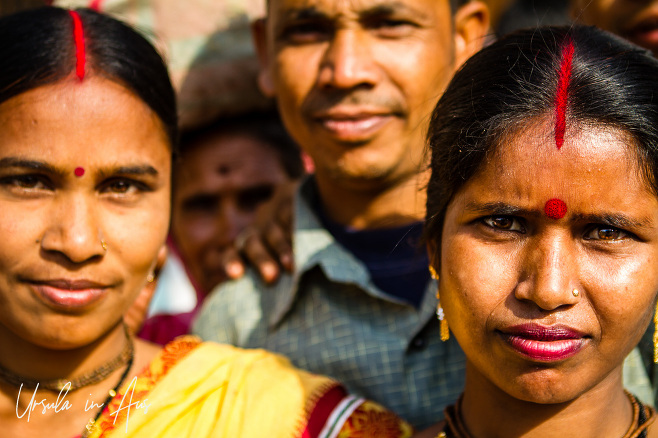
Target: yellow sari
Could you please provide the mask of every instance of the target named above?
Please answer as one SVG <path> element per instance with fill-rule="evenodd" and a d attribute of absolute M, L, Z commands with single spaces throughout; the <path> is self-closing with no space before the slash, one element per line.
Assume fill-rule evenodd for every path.
<path fill-rule="evenodd" d="M 196 338 L 187 336 L 179 338 L 166 346 L 146 370 L 125 384 L 105 409 L 90 433 L 89 438 L 163 438 L 206 437 L 255 438 L 374 437 L 406 438 L 412 435 L 412 428 L 396 416 L 378 405 L 347 395 L 339 384 L 330 379 L 295 369 L 286 358 L 261 350 L 242 350 L 232 346 L 201 342 Z"/>

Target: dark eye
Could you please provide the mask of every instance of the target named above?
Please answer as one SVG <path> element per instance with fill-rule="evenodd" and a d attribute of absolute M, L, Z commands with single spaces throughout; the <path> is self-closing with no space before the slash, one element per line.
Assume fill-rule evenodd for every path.
<path fill-rule="evenodd" d="M 381 36 L 388 38 L 394 38 L 406 36 L 417 27 L 416 24 L 408 20 L 383 17 L 373 17 L 365 23 L 366 27 L 376 32 Z"/>
<path fill-rule="evenodd" d="M 109 192 L 124 194 L 134 188 L 134 185 L 124 180 L 117 180 L 107 185 L 107 188 Z"/>
<path fill-rule="evenodd" d="M 182 204 L 182 209 L 189 213 L 197 213 L 214 214 L 218 206 L 218 197 L 211 195 L 196 195 L 184 200 Z"/>
<path fill-rule="evenodd" d="M 25 175 L 20 175 L 8 176 L 0 179 L 1 184 L 10 188 L 24 189 L 29 190 L 50 189 L 47 178 L 39 175 L 33 175 L 27 174 Z"/>
<path fill-rule="evenodd" d="M 321 41 L 325 41 L 331 37 L 332 29 L 328 24 L 321 22 L 310 21 L 312 22 L 305 22 L 295 23 L 285 27 L 282 33 L 282 38 L 291 43 L 296 44 L 308 44 Z"/>
<path fill-rule="evenodd" d="M 240 208 L 245 211 L 254 211 L 262 204 L 270 199 L 274 193 L 274 187 L 270 185 L 262 186 L 251 188 L 242 192 L 239 196 L 238 201 Z"/>
<path fill-rule="evenodd" d="M 122 178 L 120 177 L 107 180 L 101 186 L 100 192 L 115 195 L 123 196 L 136 194 L 142 192 L 150 191 L 150 189 L 144 184 L 128 178 Z"/>
<path fill-rule="evenodd" d="M 618 228 L 604 225 L 597 225 L 599 226 L 594 226 L 587 231 L 584 237 L 587 240 L 611 241 L 615 241 L 624 239 L 629 237 L 629 233 L 626 232 Z"/>
<path fill-rule="evenodd" d="M 510 216 L 490 216 L 483 219 L 483 222 L 488 226 L 496 230 L 509 231 L 525 232 L 525 229 L 521 223 L 518 219 Z"/>

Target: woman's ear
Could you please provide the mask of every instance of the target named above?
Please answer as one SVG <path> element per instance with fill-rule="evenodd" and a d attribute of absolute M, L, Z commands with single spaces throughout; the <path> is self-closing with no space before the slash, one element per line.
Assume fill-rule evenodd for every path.
<path fill-rule="evenodd" d="M 490 31 L 490 18 L 488 6 L 480 1 L 470 1 L 460 7 L 454 15 L 455 66 L 456 70 L 469 58 L 477 52 L 484 46 L 487 36 Z"/>

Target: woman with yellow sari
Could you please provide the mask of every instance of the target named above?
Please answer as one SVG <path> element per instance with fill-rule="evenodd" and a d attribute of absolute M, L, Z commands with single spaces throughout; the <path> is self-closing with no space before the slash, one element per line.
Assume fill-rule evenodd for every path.
<path fill-rule="evenodd" d="M 348 395 L 337 382 L 294 369 L 286 359 L 260 350 L 246 351 L 183 337 L 163 348 L 135 339 L 123 322 L 123 316 L 141 290 L 153 281 L 158 259 L 162 259 L 169 220 L 172 158 L 178 135 L 174 93 L 161 58 L 144 38 L 120 22 L 88 10 L 69 11 L 56 8 L 45 8 L 0 19 L 0 181 L 0 365 L 0 437 L 288 437 L 409 436 L 408 426 L 383 408 Z"/>

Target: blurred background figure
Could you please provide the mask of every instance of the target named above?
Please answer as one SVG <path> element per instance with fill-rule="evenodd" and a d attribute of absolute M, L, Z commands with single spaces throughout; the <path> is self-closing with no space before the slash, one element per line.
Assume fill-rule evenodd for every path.
<path fill-rule="evenodd" d="M 175 337 L 187 333 L 191 322 L 208 291 L 229 277 L 224 267 L 227 257 L 235 257 L 234 242 L 241 232 L 258 220 L 259 215 L 271 218 L 282 199 L 294 191 L 294 187 L 304 171 L 298 147 L 288 135 L 275 111 L 222 119 L 215 123 L 183 134 L 180 156 L 174 165 L 171 233 L 168 241 L 170 254 L 159 279 L 155 294 L 148 310 L 148 317 L 140 333 L 141 337 L 164 345 Z"/>
<path fill-rule="evenodd" d="M 500 37 L 517 29 L 540 26 L 568 24 L 570 21 L 568 15 L 568 7 L 569 0 L 487 0 L 487 3 L 492 5 L 494 12 L 492 15 L 492 27 L 495 31 L 496 35 Z"/>
<path fill-rule="evenodd" d="M 650 0 L 571 0 L 571 15 L 574 20 L 589 25 L 593 25 L 621 36 L 636 44 L 652 51 L 654 55 L 658 54 L 658 1 Z"/>

